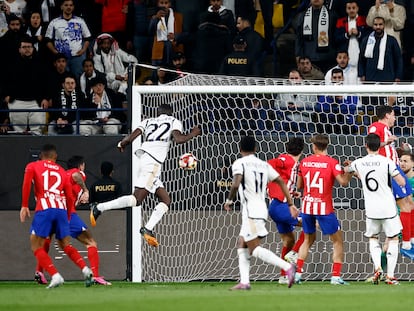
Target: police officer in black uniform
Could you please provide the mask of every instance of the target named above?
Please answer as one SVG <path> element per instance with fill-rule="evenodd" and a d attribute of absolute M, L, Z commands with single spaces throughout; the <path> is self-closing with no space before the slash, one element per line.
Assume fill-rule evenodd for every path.
<path fill-rule="evenodd" d="M 90 196 L 89 201 L 92 202 L 97 202 L 97 203 L 109 201 L 117 198 L 122 195 L 122 187 L 120 183 L 112 178 L 113 170 L 113 163 L 105 161 L 101 165 L 101 173 L 102 177 L 98 180 L 90 187 L 89 194 Z"/>
<path fill-rule="evenodd" d="M 246 40 L 241 36 L 237 35 L 233 41 L 233 52 L 227 55 L 224 59 L 220 69 L 220 74 L 235 76 L 259 76 L 259 73 L 257 71 L 257 66 L 255 66 L 254 60 L 246 50 L 247 46 Z"/>

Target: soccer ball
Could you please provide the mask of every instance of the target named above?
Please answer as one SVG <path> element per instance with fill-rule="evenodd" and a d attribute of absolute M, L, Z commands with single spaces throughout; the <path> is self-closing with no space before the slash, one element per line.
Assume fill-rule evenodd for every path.
<path fill-rule="evenodd" d="M 181 155 L 179 159 L 179 167 L 185 170 L 192 170 L 196 168 L 198 159 L 191 153 L 186 153 L 182 155 Z"/>

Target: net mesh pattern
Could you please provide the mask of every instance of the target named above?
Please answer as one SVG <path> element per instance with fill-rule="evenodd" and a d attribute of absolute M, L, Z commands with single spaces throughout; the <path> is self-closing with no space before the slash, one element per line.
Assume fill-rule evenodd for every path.
<path fill-rule="evenodd" d="M 173 144 L 163 167 L 162 180 L 172 199 L 170 209 L 153 230 L 161 245 L 155 249 L 144 243 L 142 251 L 142 280 L 149 282 L 182 282 L 196 280 L 237 280 L 239 276 L 236 243 L 240 228 L 241 216 L 238 201 L 233 212 L 224 211 L 223 206 L 231 184 L 231 164 L 239 157 L 238 144 L 244 134 L 254 135 L 258 143 L 257 157 L 266 160 L 285 152 L 285 144 L 290 136 L 303 136 L 307 140 L 314 133 L 330 133 L 330 146 L 327 152 L 340 161 L 357 158 L 365 154 L 363 141 L 368 125 L 375 121 L 375 106 L 393 101 L 398 120 L 393 132 L 401 137 L 401 141 L 413 143 L 411 137 L 413 100 L 412 94 L 394 96 L 390 94 L 373 95 L 339 94 L 337 99 L 316 95 L 302 94 L 299 89 L 297 94 L 249 94 L 243 93 L 251 85 L 285 85 L 287 80 L 225 77 L 221 76 L 191 75 L 171 83 L 179 90 L 181 85 L 232 85 L 240 94 L 142 94 L 142 118 L 154 117 L 159 104 L 168 103 L 173 106 L 174 116 L 182 121 L 186 132 L 194 126 L 200 126 L 203 134 L 182 145 Z M 374 274 L 368 247 L 368 239 L 363 236 L 365 225 L 361 184 L 354 178 L 348 187 L 335 186 L 332 190 L 335 206 L 344 234 L 344 244 L 345 256 L 342 276 L 348 280 L 364 280 Z M 310 250 L 304 269 L 303 280 L 322 280 L 331 278 L 332 262 L 332 243 L 318 232 L 316 241 Z M 280 269 L 251 258 L 251 280 L 277 280 L 280 275 Z M 280 255 L 282 245 L 274 224 L 269 219 L 267 227 L 271 233 L 263 240 L 263 245 Z M 399 256 L 395 277 L 409 281 L 414 269 L 409 260 Z M 186 171 L 179 168 L 178 163 L 179 156 L 190 151 L 198 158 L 198 167 L 194 170 Z M 151 196 L 143 203 L 143 224 L 147 221 L 158 200 Z M 289 104 L 289 98 L 308 100 L 309 104 L 300 109 Z M 348 96 L 351 102 L 347 107 L 340 107 L 340 101 Z M 304 152 L 305 157 L 311 153 L 308 142 Z M 314 84 L 318 88 L 323 92 L 323 85 Z M 297 117 L 286 118 L 297 112 Z M 138 234 L 139 228 L 135 228 L 134 233 Z"/>

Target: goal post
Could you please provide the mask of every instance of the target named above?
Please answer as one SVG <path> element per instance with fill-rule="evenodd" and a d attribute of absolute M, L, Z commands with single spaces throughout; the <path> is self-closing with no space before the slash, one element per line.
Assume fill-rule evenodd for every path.
<path fill-rule="evenodd" d="M 162 170 L 162 180 L 172 199 L 170 209 L 154 229 L 161 246 L 153 248 L 142 242 L 139 229 L 148 217 L 158 201 L 150 195 L 144 202 L 141 210 L 133 213 L 132 239 L 133 243 L 132 282 L 183 282 L 197 280 L 237 280 L 239 276 L 236 243 L 240 228 L 241 217 L 238 203 L 232 213 L 224 211 L 223 206 L 231 184 L 231 165 L 238 156 L 238 143 L 244 134 L 254 135 L 258 143 L 258 157 L 264 160 L 272 158 L 285 151 L 285 144 L 290 136 L 300 136 L 306 139 L 305 155 L 311 154 L 309 137 L 320 130 L 326 130 L 325 125 L 348 125 L 349 119 L 341 117 L 353 113 L 354 131 L 347 133 L 344 127 L 331 128 L 329 154 L 340 160 L 354 159 L 365 154 L 364 141 L 367 126 L 375 120 L 375 104 L 393 103 L 397 112 L 397 128 L 400 141 L 414 144 L 412 133 L 414 101 L 414 84 L 360 85 L 322 85 L 317 82 L 309 82 L 303 85 L 291 85 L 282 79 L 195 75 L 189 75 L 165 86 L 132 86 L 132 130 L 144 118 L 156 116 L 156 108 L 163 103 L 172 104 L 174 116 L 181 120 L 187 133 L 193 126 L 198 126 L 203 130 L 201 135 L 184 144 L 178 145 L 173 143 Z M 372 275 L 373 269 L 369 253 L 368 240 L 363 236 L 365 225 L 361 184 L 354 178 L 348 187 L 335 186 L 332 191 L 336 209 L 344 234 L 345 258 L 342 272 L 346 280 L 363 280 Z M 322 280 L 330 278 L 332 245 L 328 238 L 318 233 L 317 241 L 311 249 L 305 265 L 304 280 Z M 313 107 L 306 109 L 310 120 L 284 120 L 290 108 L 280 106 L 284 94 L 315 99 Z M 278 280 L 280 270 L 251 259 L 251 280 Z M 321 108 L 333 98 L 358 96 L 355 110 L 337 110 L 327 111 Z M 266 247 L 280 255 L 282 245 L 275 226 L 269 219 L 267 226 L 270 233 L 263 241 Z M 179 156 L 190 151 L 198 158 L 197 168 L 191 172 L 179 169 L 178 162 Z M 399 257 L 395 277 L 409 281 L 414 270 L 407 259 Z M 131 148 L 133 185 L 136 177 L 136 158 L 133 153 L 139 145 L 138 139 Z M 322 114 L 333 115 L 333 119 L 314 119 Z M 323 97 L 326 102 L 319 102 Z"/>

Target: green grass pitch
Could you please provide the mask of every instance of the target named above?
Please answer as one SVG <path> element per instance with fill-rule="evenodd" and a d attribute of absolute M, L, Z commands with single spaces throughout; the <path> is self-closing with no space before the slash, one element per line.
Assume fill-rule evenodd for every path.
<path fill-rule="evenodd" d="M 275 282 L 252 282 L 252 290 L 234 292 L 228 290 L 235 282 L 201 282 L 179 283 L 140 283 L 114 282 L 110 287 L 94 286 L 87 288 L 80 282 L 67 282 L 61 287 L 48 290 L 43 286 L 30 282 L 0 282 L 0 310 L 80 310 L 84 311 L 105 310 L 119 311 L 123 310 L 164 311 L 172 310 L 177 311 L 190 311 L 243 310 L 256 311 L 274 310 L 323 311 L 385 310 L 389 311 L 412 310 L 414 303 L 414 282 L 403 282 L 398 286 L 392 286 L 383 284 L 375 285 L 362 282 L 353 282 L 348 286 L 337 286 L 331 285 L 327 282 L 318 282 L 314 281 L 296 285 L 289 289 L 284 285 L 280 285 Z"/>

